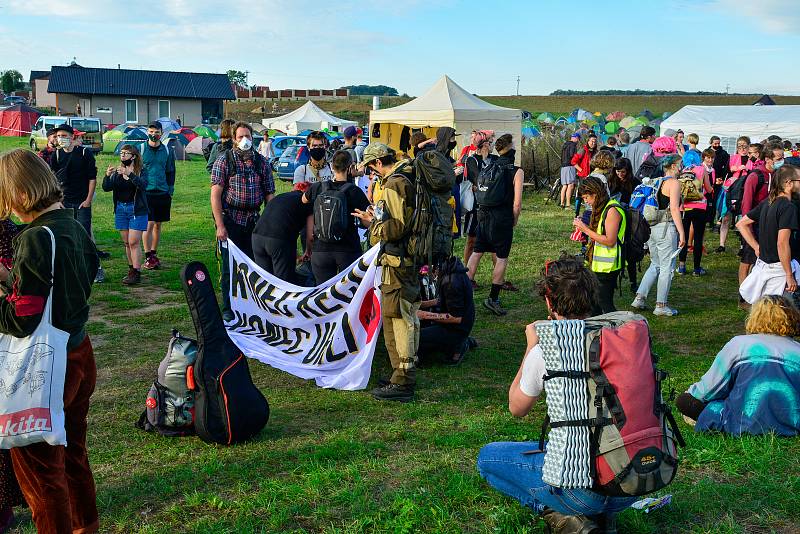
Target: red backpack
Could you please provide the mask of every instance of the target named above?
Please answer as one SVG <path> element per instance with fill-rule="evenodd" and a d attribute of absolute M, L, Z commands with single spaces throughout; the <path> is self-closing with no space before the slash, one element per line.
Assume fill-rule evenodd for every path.
<path fill-rule="evenodd" d="M 540 450 L 544 450 L 544 438 L 548 428 L 561 429 L 557 436 L 552 436 L 546 452 L 545 471 L 551 473 L 548 483 L 562 487 L 590 487 L 596 491 L 611 496 L 639 496 L 656 491 L 666 486 L 673 480 L 678 468 L 677 445 L 685 446 L 669 407 L 662 398 L 661 385 L 668 375 L 656 367 L 657 356 L 652 353 L 648 324 L 644 318 L 630 312 L 615 312 L 583 321 L 584 348 L 571 365 L 562 363 L 570 359 L 558 356 L 559 348 L 568 346 L 565 340 L 559 340 L 552 321 L 536 323 L 546 362 L 545 388 L 547 393 L 548 413 L 542 428 Z M 588 465 L 580 465 L 580 456 L 569 457 L 575 447 L 585 447 L 588 436 Z M 585 414 L 583 419 L 570 418 L 570 409 Z M 589 402 L 575 408 L 574 401 L 581 397 Z M 580 342 L 571 345 L 573 352 L 580 348 Z M 585 382 L 585 389 L 574 381 Z M 589 429 L 582 436 L 580 428 Z"/>

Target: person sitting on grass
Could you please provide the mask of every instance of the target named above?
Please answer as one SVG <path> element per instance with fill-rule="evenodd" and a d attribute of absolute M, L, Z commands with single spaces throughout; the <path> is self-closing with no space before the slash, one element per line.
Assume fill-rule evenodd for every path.
<path fill-rule="evenodd" d="M 746 322 L 746 335 L 736 336 L 724 346 L 702 378 L 676 399 L 676 405 L 686 421 L 697 431 L 721 431 L 732 435 L 773 433 L 784 436 L 800 435 L 800 343 L 792 338 L 800 335 L 800 313 L 785 296 L 767 295 L 753 304 Z"/>
<path fill-rule="evenodd" d="M 542 481 L 545 454 L 531 454 L 539 449 L 539 442 L 523 442 L 497 442 L 488 444 L 480 450 L 477 461 L 477 468 L 481 476 L 495 489 L 518 500 L 522 505 L 530 507 L 541 516 L 554 533 L 615 532 L 616 514 L 630 506 L 636 497 L 609 497 L 587 489 L 559 490 Z M 537 286 L 538 293 L 545 300 L 549 317 L 555 320 L 572 319 L 586 319 L 598 305 L 599 289 L 597 278 L 577 259 L 563 255 L 558 261 L 548 263 Z M 531 413 L 538 399 L 544 390 L 545 360 L 534 322 L 526 326 L 527 346 L 523 360 L 509 389 L 508 398 L 509 410 L 513 416 L 522 418 Z"/>

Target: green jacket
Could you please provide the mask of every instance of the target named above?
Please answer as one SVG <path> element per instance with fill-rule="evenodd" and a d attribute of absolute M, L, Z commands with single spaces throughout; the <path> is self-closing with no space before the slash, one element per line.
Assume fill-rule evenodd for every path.
<path fill-rule="evenodd" d="M 85 327 L 89 314 L 89 299 L 92 283 L 98 270 L 99 262 L 95 246 L 81 225 L 75 219 L 71 209 L 59 209 L 44 214 L 33 221 L 12 240 L 14 258 L 10 279 L 2 285 L 7 297 L 0 299 L 0 332 L 18 337 L 25 337 L 31 334 L 39 325 L 52 282 L 54 286 L 53 297 L 53 323 L 55 327 L 71 334 L 67 350 L 75 348 L 85 337 Z M 52 252 L 50 236 L 42 226 L 47 226 L 54 234 L 56 243 L 55 276 L 50 276 L 53 271 L 51 266 Z"/>

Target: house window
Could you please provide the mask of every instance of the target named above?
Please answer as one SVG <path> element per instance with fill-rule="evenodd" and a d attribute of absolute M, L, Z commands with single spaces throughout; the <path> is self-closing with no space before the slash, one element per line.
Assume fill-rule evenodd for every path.
<path fill-rule="evenodd" d="M 129 123 L 138 123 L 138 103 L 136 99 L 125 99 L 125 121 Z"/>
<path fill-rule="evenodd" d="M 171 117 L 170 110 L 170 100 L 158 100 L 158 118 L 164 117 L 168 117 L 167 118 Z"/>

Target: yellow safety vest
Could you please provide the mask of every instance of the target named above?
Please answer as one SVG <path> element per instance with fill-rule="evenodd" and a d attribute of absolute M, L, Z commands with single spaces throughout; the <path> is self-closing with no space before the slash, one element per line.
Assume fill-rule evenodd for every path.
<path fill-rule="evenodd" d="M 604 228 L 604 223 L 609 209 L 617 207 L 621 215 L 621 220 L 616 242 L 613 246 L 607 247 L 595 241 L 591 265 L 591 271 L 598 273 L 608 273 L 613 272 L 622 268 L 622 246 L 624 239 L 626 228 L 626 217 L 621 205 L 617 200 L 610 200 L 606 205 L 601 215 L 598 225 L 598 231 Z"/>

